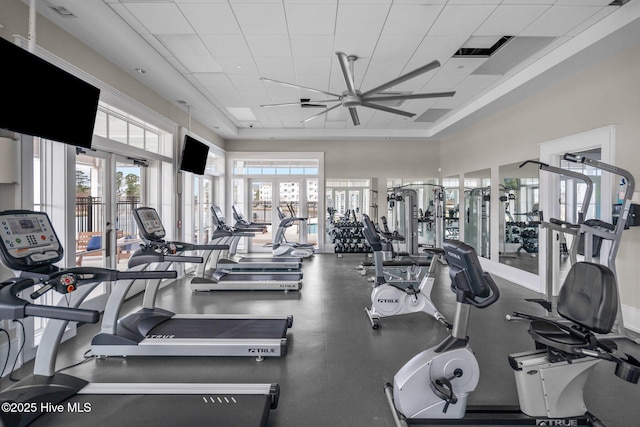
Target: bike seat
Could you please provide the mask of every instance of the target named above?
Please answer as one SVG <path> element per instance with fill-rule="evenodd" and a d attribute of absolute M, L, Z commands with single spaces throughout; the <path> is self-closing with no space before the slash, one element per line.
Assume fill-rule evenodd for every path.
<path fill-rule="evenodd" d="M 560 327 L 557 323 L 546 320 L 535 320 L 530 323 L 529 333 L 536 342 L 547 347 L 553 348 L 562 352 L 573 354 L 579 354 L 579 349 L 583 349 L 592 347 L 591 342 L 583 336 L 582 337 L 571 333 L 567 330 Z"/>

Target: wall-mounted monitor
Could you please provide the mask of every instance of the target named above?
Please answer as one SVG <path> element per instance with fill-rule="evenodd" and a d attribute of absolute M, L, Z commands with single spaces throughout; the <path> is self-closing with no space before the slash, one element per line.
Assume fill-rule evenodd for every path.
<path fill-rule="evenodd" d="M 188 135 L 186 135 L 184 141 L 180 165 L 180 170 L 195 173 L 193 174 L 203 175 L 205 171 L 209 148 L 207 144 L 203 143 Z"/>
<path fill-rule="evenodd" d="M 35 136 L 86 148 L 90 148 L 92 139 L 100 91 L 99 89 L 8 41 L 0 37 L 0 58 L 2 58 L 2 78 L 0 82 L 0 91 L 5 95 L 0 103 L 0 127 L 11 131 Z"/>

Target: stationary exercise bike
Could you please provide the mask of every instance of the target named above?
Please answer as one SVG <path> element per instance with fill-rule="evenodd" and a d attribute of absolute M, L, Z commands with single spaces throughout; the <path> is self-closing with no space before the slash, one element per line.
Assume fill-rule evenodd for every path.
<path fill-rule="evenodd" d="M 444 252 L 442 249 L 435 248 L 427 250 L 433 255 L 428 271 L 419 283 L 415 280 L 387 281 L 384 275 L 382 245 L 381 239 L 376 231 L 373 223 L 367 215 L 363 213 L 362 218 L 364 227 L 363 232 L 368 243 L 372 249 L 374 258 L 375 274 L 374 288 L 371 294 L 372 308 L 364 308 L 374 329 L 380 329 L 380 318 L 418 312 L 425 312 L 446 326 L 450 327 L 444 316 L 440 313 L 432 302 L 430 296 L 435 280 L 440 259 Z M 411 267 L 411 258 L 407 259 Z"/>
<path fill-rule="evenodd" d="M 479 382 L 479 365 L 468 343 L 467 327 L 471 307 L 486 308 L 498 300 L 499 290 L 490 275 L 483 272 L 474 249 L 470 246 L 458 241 L 445 241 L 443 247 L 450 268 L 451 286 L 456 296 L 457 306 L 455 322 L 451 335 L 438 345 L 419 353 L 402 367 L 394 377 L 394 383 L 385 385 L 385 392 L 398 427 L 408 423 L 429 421 L 439 424 L 506 425 L 604 425 L 587 410 L 581 393 L 592 369 L 603 359 L 616 363 L 615 374 L 624 380 L 636 384 L 640 378 L 640 362 L 630 355 L 620 356 L 615 354 L 615 344 L 609 340 L 598 340 L 594 334 L 608 332 L 615 322 L 617 309 L 617 289 L 613 272 L 606 266 L 584 262 L 577 263 L 571 268 L 558 299 L 558 313 L 573 325 L 532 317 L 529 332 L 536 343 L 537 350 L 509 355 L 508 360 L 515 373 L 520 407 L 474 407 L 466 404 L 469 397 Z"/>

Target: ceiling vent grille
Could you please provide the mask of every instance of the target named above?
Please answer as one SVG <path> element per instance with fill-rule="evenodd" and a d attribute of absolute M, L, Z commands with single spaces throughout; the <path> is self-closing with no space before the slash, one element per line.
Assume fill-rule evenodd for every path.
<path fill-rule="evenodd" d="M 48 7 L 60 16 L 66 18 L 73 18 L 78 17 L 66 8 L 67 7 L 55 5 L 51 5 Z"/>
<path fill-rule="evenodd" d="M 450 109 L 438 109 L 434 108 L 426 110 L 424 113 L 414 120 L 414 122 L 422 122 L 431 123 L 435 122 L 447 114 L 452 110 Z"/>
<path fill-rule="evenodd" d="M 494 44 L 489 47 L 485 48 L 471 47 L 461 47 L 453 56 L 454 58 L 475 57 L 473 58 L 484 57 L 489 57 L 512 38 L 514 36 L 501 36 Z"/>
<path fill-rule="evenodd" d="M 310 103 L 310 98 L 302 98 L 300 99 L 301 107 L 304 108 L 326 108 L 327 106 L 323 104 L 316 104 Z"/>

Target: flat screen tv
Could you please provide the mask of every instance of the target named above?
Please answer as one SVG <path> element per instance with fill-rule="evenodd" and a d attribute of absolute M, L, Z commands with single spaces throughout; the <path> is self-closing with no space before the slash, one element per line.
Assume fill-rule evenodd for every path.
<path fill-rule="evenodd" d="M 195 173 L 193 174 L 203 175 L 205 171 L 209 147 L 208 145 L 186 134 L 184 141 L 184 144 L 181 157 L 180 170 Z"/>
<path fill-rule="evenodd" d="M 12 43 L 0 37 L 0 58 L 2 58 L 2 78 L 0 82 L 0 91 L 5 95 L 0 104 L 0 127 L 15 132 L 26 134 L 86 148 L 90 148 L 92 139 L 100 91 L 99 89 Z"/>

